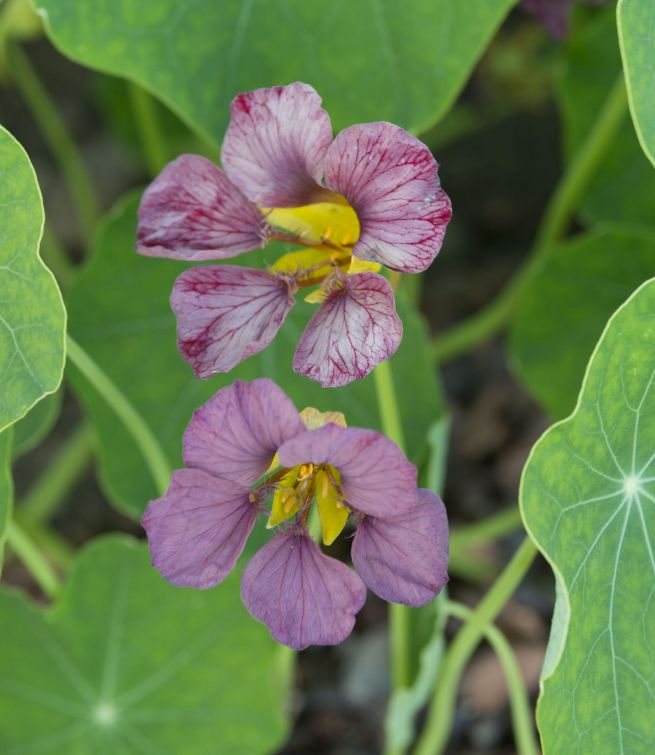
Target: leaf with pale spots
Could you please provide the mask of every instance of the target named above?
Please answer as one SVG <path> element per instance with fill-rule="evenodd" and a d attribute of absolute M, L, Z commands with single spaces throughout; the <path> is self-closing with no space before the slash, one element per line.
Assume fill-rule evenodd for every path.
<path fill-rule="evenodd" d="M 221 141 L 229 116 L 228 105 L 237 93 L 260 87 L 289 83 L 301 78 L 320 92 L 337 131 L 354 122 L 387 120 L 415 130 L 426 128 L 445 114 L 467 81 L 473 67 L 515 0 L 403 0 L 376 0 L 353 2 L 342 0 L 194 0 L 160 0 L 148 2 L 141 0 L 40 0 L 36 4 L 45 15 L 48 32 L 55 44 L 74 60 L 104 72 L 121 75 L 141 83 L 215 144 Z"/>
<path fill-rule="evenodd" d="M 219 589 L 210 591 L 183 590 L 172 587 L 150 567 L 146 545 L 115 535 L 98 541 L 81 553 L 63 595 L 53 610 L 42 611 L 16 592 L 0 592 L 0 669 L 0 751 L 10 753 L 117 755 L 121 753 L 174 753 L 180 755 L 221 752 L 237 755 L 255 755 L 275 751 L 284 739 L 287 728 L 284 712 L 290 667 L 281 672 L 279 651 L 265 630 L 250 618 L 239 600 L 239 575 L 233 575 Z"/>
<path fill-rule="evenodd" d="M 64 363 L 65 310 L 55 279 L 40 259 L 38 253 L 44 218 L 42 199 L 34 171 L 27 155 L 21 146 L 7 131 L 0 127 L 0 431 L 24 416 L 40 399 L 56 390 L 61 382 Z"/>
<path fill-rule="evenodd" d="M 655 279 L 643 284 L 611 318 L 591 357 L 575 413 L 547 431 L 534 448 L 523 472 L 520 499 L 525 526 L 557 574 L 558 594 L 552 635 L 542 675 L 543 690 L 536 712 L 546 754 L 600 752 L 647 755 L 655 751 L 653 712 L 655 701 L 655 425 Z"/>

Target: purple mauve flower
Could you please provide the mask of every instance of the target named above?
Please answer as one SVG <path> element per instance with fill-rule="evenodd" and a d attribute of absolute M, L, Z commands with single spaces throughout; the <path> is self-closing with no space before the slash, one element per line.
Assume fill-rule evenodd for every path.
<path fill-rule="evenodd" d="M 337 644 L 348 636 L 365 599 L 366 585 L 386 600 L 417 606 L 430 601 L 447 582 L 448 528 L 444 505 L 434 493 L 417 488 L 416 470 L 395 443 L 375 431 L 345 427 L 342 415 L 305 410 L 300 414 L 282 390 L 267 378 L 246 382 L 239 381 L 223 389 L 196 411 L 184 435 L 184 469 L 175 471 L 167 494 L 150 502 L 142 521 L 147 533 L 153 564 L 173 585 L 205 589 L 217 585 L 232 570 L 260 514 L 268 513 L 268 526 L 280 529 L 254 556 L 243 572 L 241 592 L 244 604 L 254 617 L 265 623 L 276 641 L 300 650 L 312 644 Z M 311 506 L 316 505 L 323 542 L 330 545 L 352 517 L 356 528 L 352 546 L 352 559 L 358 573 L 339 561 L 324 554 L 308 531 Z"/>
<path fill-rule="evenodd" d="M 233 266 L 207 266 L 190 269 L 178 276 L 170 302 L 177 317 L 178 348 L 200 379 L 227 370 L 266 347 L 281 327 L 300 289 L 316 288 L 306 299 L 321 306 L 302 334 L 293 362 L 293 370 L 332 388 L 364 376 L 395 352 L 402 338 L 402 324 L 397 315 L 392 287 L 378 272 L 381 266 L 411 274 L 426 270 L 440 250 L 451 213 L 450 201 L 440 186 L 437 163 L 426 146 L 399 127 L 384 121 L 347 127 L 333 139 L 330 119 L 313 87 L 299 82 L 237 95 L 231 106 L 231 119 L 222 148 L 223 170 L 201 156 L 183 155 L 168 165 L 145 191 L 139 211 L 137 250 L 140 254 L 192 261 L 227 259 L 277 239 L 307 248 L 285 256 L 265 271 Z"/>
<path fill-rule="evenodd" d="M 523 7 L 532 13 L 546 28 L 554 39 L 561 40 L 567 35 L 571 10 L 577 0 L 523 0 Z M 585 3 L 591 5 L 605 5 L 609 0 L 584 0 Z"/>

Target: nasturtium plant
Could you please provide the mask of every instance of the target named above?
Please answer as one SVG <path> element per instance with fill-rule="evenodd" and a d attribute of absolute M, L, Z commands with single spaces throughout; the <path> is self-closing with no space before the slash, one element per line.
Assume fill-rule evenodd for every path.
<path fill-rule="evenodd" d="M 38 0 L 37 5 L 45 14 L 47 31 L 59 49 L 85 65 L 137 81 L 159 97 L 213 143 L 219 144 L 228 121 L 228 104 L 238 91 L 303 79 L 321 91 L 337 129 L 358 121 L 388 120 L 415 131 L 426 127 L 445 113 L 465 83 L 472 67 L 515 0 L 469 0 L 464 4 L 443 0 L 378 0 L 374 3 L 290 0 L 272 3 L 267 0 L 202 0 L 190 4 L 169 0 L 155 2 L 102 0 L 91 5 L 83 0 Z"/>
<path fill-rule="evenodd" d="M 23 455 L 38 446 L 53 428 L 60 414 L 63 397 L 63 389 L 61 388 L 54 393 L 48 395 L 40 401 L 20 420 L 13 425 L 13 458 Z"/>
<path fill-rule="evenodd" d="M 640 144 L 651 163 L 655 166 L 655 103 L 652 96 L 653 82 L 653 61 L 655 57 L 655 39 L 652 33 L 652 19 L 655 12 L 655 3 L 651 0 L 619 0 L 617 10 L 617 21 L 626 83 L 632 116 Z"/>
<path fill-rule="evenodd" d="M 525 526 L 558 575 L 560 613 L 549 651 L 550 656 L 537 716 L 546 753 L 581 752 L 648 754 L 655 748 L 653 721 L 653 675 L 655 667 L 655 603 L 652 598 L 655 575 L 655 443 L 652 420 L 655 409 L 655 279 L 644 284 L 612 316 L 592 355 L 574 414 L 547 431 L 533 449 L 523 473 L 520 499 Z"/>
<path fill-rule="evenodd" d="M 526 286 L 510 331 L 509 352 L 513 369 L 554 420 L 562 418 L 573 410 L 589 357 L 610 315 L 642 281 L 655 275 L 655 232 L 647 229 L 607 226 L 581 235 L 552 249 Z"/>
<path fill-rule="evenodd" d="M 44 218 L 42 200 L 35 173 L 23 148 L 6 130 L 0 127 L 0 374 L 3 380 L 0 395 L 0 430 L 18 420 L 42 397 L 55 391 L 61 382 L 64 360 L 65 312 L 58 287 L 53 276 L 40 259 L 38 253 Z"/>
<path fill-rule="evenodd" d="M 372 376 L 341 389 L 328 391 L 291 371 L 291 360 L 300 333 L 311 315 L 313 306 L 301 301 L 293 308 L 276 340 L 261 353 L 250 358 L 227 375 L 199 382 L 179 355 L 175 343 L 175 319 L 168 300 L 174 280 L 186 267 L 181 262 L 143 258 L 135 253 L 137 195 L 120 203 L 98 236 L 94 257 L 79 277 L 68 299 L 71 333 L 115 381 L 152 427 L 174 466 L 179 466 L 182 433 L 197 406 L 235 378 L 252 379 L 266 374 L 288 392 L 299 410 L 307 406 L 344 413 L 349 425 L 382 429 Z M 148 501 L 159 493 L 144 468 L 144 461 L 126 429 L 89 383 L 71 368 L 71 378 L 98 431 L 103 482 L 114 503 L 126 512 L 140 517 Z M 425 435 L 433 417 L 438 417 L 443 412 L 439 387 L 426 350 L 426 327 L 412 307 L 401 301 L 400 312 L 404 322 L 404 337 L 391 366 L 398 384 L 405 387 L 399 398 L 409 458 L 419 462 L 426 449 Z M 289 249 L 279 243 L 248 255 L 248 263 L 261 267 L 272 263 Z"/>
<path fill-rule="evenodd" d="M 185 755 L 216 751 L 247 755 L 268 753 L 283 741 L 291 656 L 284 656 L 262 627 L 253 622 L 240 604 L 237 580 L 231 579 L 218 591 L 204 592 L 174 589 L 149 568 L 147 547 L 126 537 L 110 536 L 96 542 L 81 553 L 55 608 L 36 608 L 22 595 L 5 589 L 0 595 L 0 629 L 3 639 L 0 649 L 0 742 L 3 752 L 102 753 L 173 752 Z"/>

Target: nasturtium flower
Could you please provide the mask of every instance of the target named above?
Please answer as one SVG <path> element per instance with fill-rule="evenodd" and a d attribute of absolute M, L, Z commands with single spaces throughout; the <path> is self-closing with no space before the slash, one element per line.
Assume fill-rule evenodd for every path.
<path fill-rule="evenodd" d="M 178 349 L 200 379 L 227 370 L 267 346 L 281 327 L 300 290 L 311 289 L 305 299 L 320 306 L 301 336 L 293 361 L 294 370 L 327 386 L 340 386 L 367 375 L 377 363 L 390 357 L 400 345 L 402 329 L 390 283 L 379 273 L 381 267 L 414 274 L 427 268 L 440 250 L 451 211 L 450 201 L 440 185 L 437 162 L 424 144 L 398 126 L 383 121 L 347 127 L 333 139 L 330 120 L 315 89 L 301 82 L 239 94 L 231 104 L 231 119 L 221 151 L 223 170 L 201 156 L 183 155 L 168 165 L 145 191 L 139 211 L 137 252 L 187 261 L 222 260 L 265 245 L 273 239 L 306 247 L 283 256 L 267 270 L 221 265 L 194 267 L 179 275 L 170 301 L 177 318 Z"/>
<path fill-rule="evenodd" d="M 572 8 L 577 0 L 523 0 L 523 6 L 537 18 L 549 32 L 553 38 L 560 40 L 567 36 L 569 25 L 569 19 Z M 585 3 L 591 5 L 605 5 L 609 0 L 584 0 Z"/>
<path fill-rule="evenodd" d="M 142 521 L 146 530 L 154 567 L 173 585 L 206 589 L 220 583 L 233 568 L 260 514 L 267 517 L 267 526 L 277 532 L 255 555 L 242 573 L 241 600 L 253 616 L 266 624 L 275 640 L 299 650 L 313 644 L 337 644 L 348 636 L 365 599 L 366 585 L 384 599 L 414 606 L 429 602 L 447 581 L 448 529 L 444 506 L 434 493 L 417 488 L 416 470 L 395 443 L 375 431 L 346 427 L 343 415 L 308 409 L 299 413 L 284 392 L 267 378 L 237 383 L 222 389 L 196 411 L 184 435 L 184 469 L 176 470 L 166 495 L 150 502 Z M 313 507 L 323 543 L 331 544 L 351 520 L 356 527 L 350 554 L 357 573 L 343 563 L 325 554 L 309 532 Z"/>

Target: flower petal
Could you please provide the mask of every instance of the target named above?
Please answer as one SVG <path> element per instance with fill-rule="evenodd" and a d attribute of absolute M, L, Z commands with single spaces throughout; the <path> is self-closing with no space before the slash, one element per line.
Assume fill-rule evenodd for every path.
<path fill-rule="evenodd" d="M 341 474 L 340 486 L 347 503 L 358 510 L 371 515 L 388 517 L 411 511 L 415 505 L 416 487 L 416 467 L 409 462 L 400 448 L 392 441 L 381 434 L 371 430 L 355 428 L 346 428 L 333 424 L 329 424 L 315 430 L 309 430 L 295 436 L 283 444 L 278 451 L 281 465 L 289 468 L 303 463 L 330 464 Z"/>
<path fill-rule="evenodd" d="M 143 255 L 166 257 L 189 261 L 229 258 L 265 244 L 265 223 L 260 210 L 244 196 L 219 168 L 205 158 L 194 155 L 182 155 L 166 167 L 144 192 L 140 205 L 137 235 L 137 251 Z"/>
<path fill-rule="evenodd" d="M 263 349 L 272 341 L 294 303 L 294 284 L 286 276 L 277 276 L 264 271 L 232 266 L 203 266 L 184 271 L 176 280 L 171 298 L 171 305 L 177 317 L 178 349 L 198 378 L 207 378 L 218 372 L 227 372 L 240 362 Z"/>
<path fill-rule="evenodd" d="M 278 449 L 285 441 L 304 431 L 304 426 L 297 410 L 285 393 L 269 379 L 262 378 L 249 382 L 237 381 L 219 391 L 210 399 L 196 410 L 184 434 L 184 459 L 188 466 L 202 469 L 209 473 L 246 485 L 253 483 L 265 473 Z"/>
<path fill-rule="evenodd" d="M 344 195 L 358 214 L 361 236 L 352 251 L 360 259 L 379 262 L 390 268 L 406 272 L 421 272 L 430 265 L 441 248 L 447 224 L 452 214 L 450 200 L 441 188 L 438 176 L 438 164 L 426 146 L 401 128 L 388 122 L 354 125 L 339 133 L 326 155 L 324 166 L 326 186 Z"/>
<path fill-rule="evenodd" d="M 415 606 L 426 604 L 439 593 L 447 581 L 448 545 L 448 525 L 445 508 L 439 498 L 430 491 L 422 489 L 418 491 L 417 505 L 409 513 L 388 518 L 382 518 L 365 516 L 358 525 L 351 550 L 353 564 L 368 587 L 385 600 Z"/>
<path fill-rule="evenodd" d="M 355 614 L 362 608 L 367 590 L 359 577 L 346 565 L 322 553 L 314 541 L 304 533 L 295 529 L 276 536 L 256 553 L 244 571 L 241 590 L 242 600 L 252 616 L 266 624 L 275 640 L 299 651 L 311 645 L 334 645 L 343 641 L 351 632 L 355 621 Z"/>
<path fill-rule="evenodd" d="M 341 277 L 339 284 L 325 299 L 306 327 L 295 352 L 293 363 L 293 370 L 317 381 L 324 387 L 335 387 L 344 385 L 369 374 L 378 363 L 392 356 L 402 340 L 403 325 L 396 313 L 394 295 L 390 284 L 381 276 L 374 273 L 359 273 L 354 275 Z"/>
<path fill-rule="evenodd" d="M 256 520 L 258 506 L 250 500 L 248 488 L 215 477 L 197 469 L 183 469 L 175 472 L 165 496 L 150 502 L 142 519 L 147 534 L 153 565 L 171 584 L 204 589 L 220 583 L 232 569 L 243 549 Z"/>
<path fill-rule="evenodd" d="M 321 106 L 321 98 L 311 86 L 297 81 L 290 85 L 259 89 L 239 94 L 231 103 L 231 120 L 223 142 L 221 157 L 224 168 L 231 180 L 253 201 L 264 207 L 292 207 L 323 201 L 331 195 L 317 183 L 322 177 L 322 160 L 332 140 L 332 131 L 329 116 Z"/>

